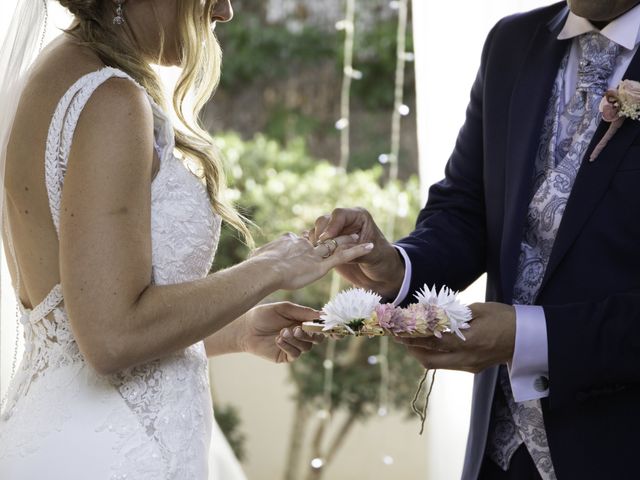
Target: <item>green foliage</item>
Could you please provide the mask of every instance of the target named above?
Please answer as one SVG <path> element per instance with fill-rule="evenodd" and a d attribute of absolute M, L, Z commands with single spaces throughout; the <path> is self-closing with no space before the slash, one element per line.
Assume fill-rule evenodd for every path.
<path fill-rule="evenodd" d="M 299 233 L 313 225 L 316 218 L 339 206 L 361 206 L 367 208 L 382 226 L 391 215 L 397 214 L 396 231 L 399 235 L 411 232 L 419 207 L 418 178 L 412 177 L 406 182 L 397 182 L 386 187 L 381 186 L 382 169 L 378 167 L 346 173 L 341 173 L 327 161 L 314 159 L 308 155 L 302 141 L 292 141 L 286 150 L 276 142 L 261 135 L 246 143 L 236 134 L 226 134 L 218 137 L 217 142 L 229 165 L 230 187 L 235 198 L 244 210 L 261 229 L 256 235 L 257 245 L 262 244 L 288 231 Z M 368 358 L 379 352 L 379 340 L 356 339 L 338 341 L 332 397 L 334 407 L 347 409 L 364 418 L 377 408 L 381 366 L 368 364 Z M 298 401 L 317 405 L 322 398 L 325 351 L 327 342 L 292 365 L 292 378 L 296 385 Z M 419 365 L 407 355 L 405 349 L 390 341 L 389 356 L 391 402 L 406 409 L 421 373 Z M 285 299 L 320 309 L 330 297 L 330 276 L 297 292 L 281 292 L 272 299 Z M 216 262 L 218 268 L 234 264 L 246 256 L 246 250 L 227 232 L 223 236 Z"/>
<path fill-rule="evenodd" d="M 286 78 L 300 76 L 315 69 L 320 65 L 335 65 L 335 77 L 336 91 L 326 100 L 334 110 L 338 108 L 339 90 L 342 77 L 344 32 L 308 27 L 293 31 L 282 24 L 270 24 L 252 7 L 242 8 L 242 22 L 232 22 L 219 29 L 218 34 L 225 53 L 221 86 L 221 90 L 232 96 L 248 88 L 264 89 L 267 85 L 276 97 L 268 104 L 267 122 L 262 132 L 286 144 L 292 136 L 309 137 L 323 136 L 334 131 L 335 118 L 321 118 L 307 114 L 299 103 L 294 105 L 284 99 L 287 95 Z M 389 150 L 387 137 L 382 138 L 375 128 L 381 113 L 388 114 L 394 105 L 394 87 L 396 63 L 396 41 L 397 19 L 390 18 L 356 30 L 354 50 L 354 68 L 363 72 L 363 78 L 352 83 L 351 104 L 353 110 L 373 116 L 360 124 L 363 142 L 353 142 L 353 165 L 358 168 L 374 164 L 379 153 Z M 408 104 L 412 103 L 415 96 L 415 83 L 412 64 L 407 64 L 405 80 L 405 92 Z M 413 51 L 412 37 L 407 34 L 407 51 Z M 373 130 L 373 134 L 367 134 L 366 130 Z"/>
<path fill-rule="evenodd" d="M 219 36 L 224 49 L 225 55 L 221 87 L 231 92 L 244 88 L 251 82 L 277 79 L 307 64 L 315 63 L 321 58 L 334 59 L 339 46 L 337 37 L 314 28 L 305 28 L 299 32 L 292 32 L 282 25 L 276 24 L 269 24 L 263 21 L 260 16 L 250 11 L 245 11 L 241 22 L 231 22 L 220 29 Z"/>
<path fill-rule="evenodd" d="M 354 67 L 363 73 L 363 79 L 353 82 L 352 87 L 352 93 L 355 103 L 369 110 L 392 109 L 394 105 L 395 73 L 397 58 L 396 50 L 397 24 L 397 19 L 390 19 L 375 24 L 373 28 L 359 32 L 355 37 L 354 48 L 356 54 L 354 62 Z M 411 95 L 415 88 L 412 64 L 409 64 L 405 74 L 405 91 Z M 413 37 L 409 31 L 406 40 L 406 52 L 413 52 Z"/>
<path fill-rule="evenodd" d="M 246 452 L 246 435 L 240 430 L 241 422 L 240 415 L 236 406 L 230 405 L 218 406 L 214 409 L 215 419 L 230 445 L 234 453 L 239 460 L 243 461 L 247 459 Z"/>
<path fill-rule="evenodd" d="M 255 13 L 244 11 L 242 21 L 228 23 L 218 32 L 225 54 L 221 86 L 225 91 L 234 92 L 258 80 L 267 81 L 298 73 L 301 68 L 324 61 L 335 62 L 337 73 L 342 72 L 343 56 L 343 34 L 307 26 L 299 31 L 291 31 L 283 25 L 266 23 Z M 396 64 L 396 48 L 397 20 L 393 18 L 379 22 L 367 29 L 358 30 L 355 35 L 354 52 L 354 67 L 363 73 L 363 78 L 352 83 L 354 104 L 373 110 L 386 110 L 393 107 L 394 83 Z M 405 86 L 411 94 L 414 89 L 414 78 L 410 67 L 406 76 Z M 406 50 L 411 53 L 413 49 L 412 35 L 408 32 Z"/>
<path fill-rule="evenodd" d="M 290 140 L 289 136 L 293 135 L 297 138 L 302 137 L 310 137 L 317 133 L 326 132 L 334 133 L 335 129 L 333 124 L 323 121 L 317 117 L 308 115 L 302 112 L 300 108 L 289 108 L 282 104 L 276 104 L 268 111 L 268 119 L 263 133 L 269 137 L 280 142 L 282 144 L 287 144 Z"/>

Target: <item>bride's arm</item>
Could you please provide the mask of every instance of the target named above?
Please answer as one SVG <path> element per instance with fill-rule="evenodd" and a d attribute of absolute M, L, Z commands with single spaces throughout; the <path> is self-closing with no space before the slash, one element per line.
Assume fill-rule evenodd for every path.
<path fill-rule="evenodd" d="M 87 359 L 99 372 L 107 373 L 163 356 L 207 337 L 242 315 L 266 296 L 279 288 L 297 288 L 322 276 L 339 262 L 349 261 L 368 252 L 365 245 L 341 249 L 326 260 L 319 260 L 306 240 L 284 237 L 264 247 L 248 260 L 236 266 L 199 280 L 168 286 L 152 285 L 150 211 L 153 146 L 153 119 L 151 109 L 143 92 L 126 80 L 113 79 L 107 82 L 96 91 L 83 112 L 75 135 L 64 185 L 60 229 L 60 271 L 66 306 L 78 345 Z"/>

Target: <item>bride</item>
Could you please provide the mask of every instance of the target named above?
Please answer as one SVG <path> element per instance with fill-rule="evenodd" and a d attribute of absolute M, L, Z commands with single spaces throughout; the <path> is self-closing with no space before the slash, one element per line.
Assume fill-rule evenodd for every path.
<path fill-rule="evenodd" d="M 307 239 L 288 234 L 256 250 L 248 260 L 225 271 L 209 274 L 223 220 L 252 242 L 243 219 L 224 198 L 223 168 L 209 138 L 193 120 L 218 81 L 221 55 L 211 25 L 232 19 L 230 0 L 57 0 L 76 17 L 72 26 L 39 55 L 20 84 L 0 92 L 9 123 L 0 134 L 0 157 L 5 160 L 4 242 L 25 334 L 25 354 L 10 385 L 0 419 L 0 479 L 205 479 L 212 417 L 207 372 L 207 355 L 246 351 L 277 362 L 292 361 L 318 340 L 295 326 L 318 315 L 314 310 L 288 303 L 255 305 L 277 289 L 296 289 L 318 279 L 334 267 L 366 254 L 373 245 L 359 245 L 356 237 L 347 236 L 313 246 Z M 165 111 L 159 82 L 151 64 L 179 65 L 183 68 L 173 102 L 185 128 L 175 131 Z M 9 38 L 12 43 L 37 44 L 42 16 L 48 0 L 19 0 L 26 23 L 18 25 L 20 40 Z M 189 94 L 195 99 L 196 111 L 188 115 L 183 104 Z M 35 18 L 23 12 L 36 8 Z M 20 74 L 5 71 L 5 79 Z M 23 63 L 31 63 L 25 49 Z"/>

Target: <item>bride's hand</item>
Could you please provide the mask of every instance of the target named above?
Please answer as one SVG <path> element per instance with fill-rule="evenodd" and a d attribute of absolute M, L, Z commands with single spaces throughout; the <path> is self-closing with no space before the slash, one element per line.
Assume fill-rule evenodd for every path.
<path fill-rule="evenodd" d="M 309 334 L 303 331 L 300 326 L 302 322 L 315 320 L 319 318 L 319 311 L 287 302 L 260 305 L 250 310 L 244 317 L 243 343 L 242 350 L 267 359 L 276 363 L 283 363 L 292 362 L 324 339 L 324 335 L 318 334 Z"/>
<path fill-rule="evenodd" d="M 252 259 L 267 261 L 269 266 L 277 276 L 279 289 L 292 290 L 301 288 L 321 278 L 330 270 L 335 267 L 352 261 L 371 252 L 373 245 L 369 243 L 363 244 L 357 243 L 358 235 L 344 235 L 314 246 L 307 238 L 299 237 L 291 232 L 253 251 Z"/>

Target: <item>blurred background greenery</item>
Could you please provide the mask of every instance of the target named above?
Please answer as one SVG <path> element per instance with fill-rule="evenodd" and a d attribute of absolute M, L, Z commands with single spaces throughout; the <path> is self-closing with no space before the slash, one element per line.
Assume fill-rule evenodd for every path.
<path fill-rule="evenodd" d="M 204 112 L 203 121 L 214 136 L 227 164 L 231 194 L 244 213 L 260 227 L 254 232 L 258 246 L 288 231 L 299 233 L 313 225 L 316 218 L 338 206 L 363 206 L 382 224 L 392 216 L 396 218 L 395 231 L 404 234 L 411 231 L 420 206 L 415 119 L 411 114 L 403 119 L 398 181 L 388 181 L 388 166 L 379 162 L 380 155 L 390 151 L 390 134 L 396 64 L 397 13 L 389 8 L 389 1 L 361 2 L 356 15 L 354 68 L 362 72 L 362 79 L 353 82 L 351 97 L 351 157 L 346 173 L 337 168 L 340 140 L 335 124 L 340 115 L 340 90 L 342 76 L 344 33 L 335 30 L 335 22 L 344 16 L 342 1 L 325 1 L 326 9 L 318 9 L 317 1 L 299 1 L 291 11 L 260 0 L 236 0 L 236 10 L 241 19 L 218 27 L 217 31 L 224 51 L 223 77 L 218 91 Z M 321 457 L 326 467 L 345 442 L 353 425 L 379 413 L 381 370 L 376 360 L 381 346 L 377 340 L 354 339 L 337 342 L 331 392 L 331 420 L 336 412 L 342 413 L 335 437 L 327 438 L 327 421 L 316 417 L 323 411 L 324 370 L 327 342 L 290 366 L 290 378 L 295 388 L 295 407 L 285 479 L 321 478 L 324 468 L 310 468 L 310 459 Z M 389 350 L 390 406 L 407 412 L 422 367 L 405 355 L 403 348 L 392 343 Z M 217 405 L 216 417 L 240 460 L 246 457 L 241 411 L 229 405 Z M 297 292 L 279 292 L 268 300 L 288 300 L 320 309 L 331 296 L 331 276 Z M 228 229 L 223 233 L 213 269 L 222 269 L 243 261 L 249 251 Z M 406 104 L 415 111 L 415 83 L 412 64 L 408 63 L 404 88 Z M 406 51 L 412 52 L 411 35 L 409 31 Z"/>

